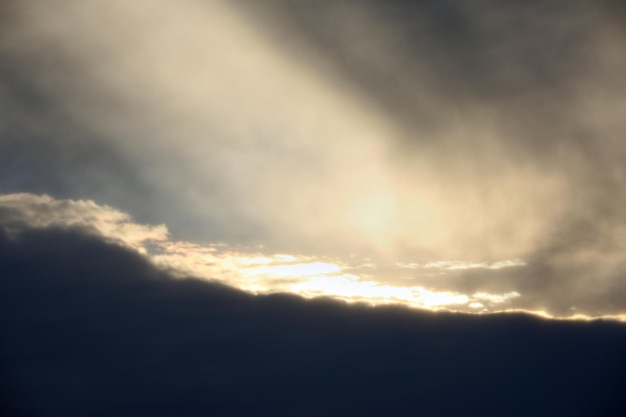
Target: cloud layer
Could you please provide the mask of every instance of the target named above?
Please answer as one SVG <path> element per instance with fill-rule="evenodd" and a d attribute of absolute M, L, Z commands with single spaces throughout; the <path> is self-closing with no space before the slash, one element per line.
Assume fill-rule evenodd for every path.
<path fill-rule="evenodd" d="M 176 277 L 191 276 L 220 283 L 256 294 L 291 293 L 306 297 L 325 297 L 374 305 L 397 304 L 429 310 L 444 310 L 471 313 L 492 313 L 506 311 L 527 311 L 547 317 L 586 319 L 603 317 L 626 320 L 625 307 L 614 285 L 610 290 L 577 292 L 576 285 L 585 286 L 585 281 L 569 282 L 570 287 L 559 288 L 561 296 L 545 290 L 533 292 L 532 275 L 538 270 L 551 279 L 559 279 L 558 274 L 565 274 L 563 270 L 541 271 L 546 265 L 538 263 L 529 264 L 519 259 L 505 260 L 491 264 L 454 261 L 387 265 L 357 258 L 321 257 L 297 254 L 273 253 L 262 247 L 237 247 L 223 243 L 205 245 L 173 239 L 164 225 L 154 226 L 137 224 L 129 215 L 107 206 L 102 206 L 87 200 L 57 200 L 50 197 L 27 194 L 0 195 L 0 226 L 9 237 L 15 237 L 28 230 L 62 229 L 79 231 L 129 249 L 145 257 L 146 261 Z M 531 281 L 531 285 L 524 288 L 523 283 Z"/>
<path fill-rule="evenodd" d="M 203 280 L 177 279 L 148 262 L 145 256 L 82 227 L 24 227 L 9 234 L 0 227 L 0 374 L 2 382 L 0 409 L 4 415 L 63 416 L 193 416 L 210 414 L 248 416 L 258 413 L 279 416 L 308 415 L 401 415 L 416 409 L 431 416 L 470 414 L 524 416 L 546 413 L 585 416 L 620 416 L 626 407 L 620 386 L 625 370 L 626 334 L 621 323 L 597 321 L 590 323 L 557 322 L 516 314 L 486 316 L 421 313 L 402 308 L 351 306 L 327 300 L 308 301 L 287 295 L 255 296 Z"/>
<path fill-rule="evenodd" d="M 265 245 L 263 256 L 286 253 L 305 262 L 330 264 L 380 289 L 413 288 L 450 295 L 455 300 L 490 310 L 475 294 L 510 295 L 505 306 L 560 316 L 620 316 L 625 310 L 626 187 L 624 131 L 626 52 L 622 9 L 617 1 L 539 1 L 523 2 L 481 0 L 470 5 L 456 1 L 340 1 L 317 4 L 303 1 L 137 1 L 66 1 L 40 3 L 9 1 L 1 7 L 0 74 L 1 137 L 0 144 L 0 191 L 43 193 L 74 200 L 93 199 L 129 212 L 138 223 L 167 224 L 179 240 L 197 242 L 196 248 L 161 253 L 161 262 L 179 263 L 219 241 L 248 248 Z M 376 265 L 375 273 L 353 269 L 368 262 Z M 370 293 L 369 287 L 351 286 L 352 295 Z M 343 290 L 355 283 L 342 274 Z M 323 292 L 336 287 L 320 280 Z M 101 208 L 80 206 L 81 213 Z"/>

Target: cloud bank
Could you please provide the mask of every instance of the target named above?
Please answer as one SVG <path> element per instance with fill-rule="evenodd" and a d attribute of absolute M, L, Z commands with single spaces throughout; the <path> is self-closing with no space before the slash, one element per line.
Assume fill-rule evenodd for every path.
<path fill-rule="evenodd" d="M 7 236 L 15 237 L 28 230 L 46 230 L 51 229 L 76 230 L 128 249 L 144 257 L 146 261 L 174 276 L 183 277 L 191 276 L 223 284 L 256 294 L 289 293 L 307 297 L 325 297 L 374 305 L 397 304 L 428 310 L 473 313 L 493 313 L 505 311 L 526 311 L 546 317 L 579 319 L 604 318 L 626 320 L 625 309 L 614 288 L 610 291 L 591 294 L 586 290 L 579 293 L 566 288 L 570 293 L 559 297 L 550 292 L 521 291 L 519 283 L 531 280 L 534 273 L 545 265 L 527 264 L 520 260 L 506 260 L 490 264 L 446 261 L 417 264 L 380 265 L 357 258 L 322 258 L 298 254 L 272 253 L 261 247 L 236 247 L 223 243 L 205 245 L 173 239 L 164 225 L 154 226 L 138 224 L 128 215 L 108 206 L 102 206 L 90 201 L 57 200 L 50 197 L 27 194 L 0 195 L 0 226 Z M 578 302 L 579 308 L 563 308 L 564 302 Z M 463 283 L 474 279 L 471 287 Z M 551 277 L 563 271 L 551 271 Z M 599 306 L 596 311 L 586 305 Z M 406 269 L 412 274 L 407 277 Z"/>
<path fill-rule="evenodd" d="M 254 296 L 207 280 L 177 278 L 148 262 L 147 257 L 82 225 L 14 228 L 10 232 L 0 227 L 0 369 L 1 383 L 0 410 L 7 416 L 173 416 L 221 415 L 248 416 L 257 413 L 279 416 L 308 415 L 360 415 L 403 414 L 412 409 L 434 416 L 473 414 L 501 417 L 503 409 L 512 417 L 542 414 L 590 416 L 621 416 L 626 408 L 620 383 L 626 370 L 623 358 L 626 340 L 623 324 L 603 321 L 584 323 L 549 321 L 520 314 L 505 314 L 483 317 L 444 313 L 433 314 L 395 307 L 372 308 L 323 300 L 308 300 L 286 295 Z M 92 207 L 86 202 L 63 202 L 62 206 Z"/>

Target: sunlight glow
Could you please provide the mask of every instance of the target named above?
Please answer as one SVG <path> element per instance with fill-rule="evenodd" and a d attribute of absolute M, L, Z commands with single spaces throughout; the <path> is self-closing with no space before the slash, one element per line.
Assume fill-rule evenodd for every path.
<path fill-rule="evenodd" d="M 438 291 L 417 285 L 393 285 L 377 281 L 368 275 L 362 275 L 355 271 L 362 269 L 376 269 L 377 265 L 370 262 L 364 264 L 355 259 L 355 265 L 342 263 L 336 260 L 322 260 L 311 257 L 281 254 L 269 255 L 230 250 L 226 245 L 213 245 L 206 247 L 185 242 L 175 242 L 170 241 L 160 244 L 160 253 L 152 255 L 156 263 L 177 271 L 181 277 L 188 275 L 204 277 L 211 280 L 216 280 L 235 287 L 258 294 L 284 292 L 297 294 L 308 298 L 317 297 L 330 297 L 350 302 L 364 302 L 372 305 L 396 303 L 414 307 L 434 310 L 460 308 L 475 310 L 479 306 L 485 309 L 489 306 L 504 305 L 521 294 L 514 292 L 503 294 L 495 294 L 480 292 L 471 295 L 450 291 Z"/>
<path fill-rule="evenodd" d="M 452 311 L 470 314 L 486 314 L 524 312 L 551 319 L 574 320 L 593 320 L 599 318 L 626 321 L 626 314 L 589 315 L 572 306 L 570 314 L 555 315 L 546 310 L 530 310 L 521 308 L 525 295 L 515 291 L 496 293 L 485 291 L 463 292 L 450 285 L 447 290 L 434 288 L 433 276 L 444 280 L 468 269 L 496 269 L 525 266 L 525 261 L 518 259 L 490 262 L 439 261 L 422 264 L 413 263 L 377 264 L 373 259 L 351 256 L 346 259 L 263 252 L 263 247 L 251 248 L 234 247 L 220 242 L 203 245 L 172 239 L 165 226 L 153 226 L 134 223 L 128 215 L 107 206 L 102 206 L 88 200 L 56 200 L 48 196 L 38 196 L 27 194 L 0 196 L 0 206 L 4 211 L 7 234 L 16 235 L 25 224 L 32 228 L 63 227 L 79 227 L 100 235 L 108 241 L 137 251 L 157 266 L 166 270 L 173 276 L 180 278 L 194 277 L 216 282 L 256 294 L 289 293 L 307 297 L 327 297 L 348 302 L 358 302 L 372 305 L 395 304 L 435 311 Z"/>
<path fill-rule="evenodd" d="M 254 276 L 263 275 L 271 277 L 285 278 L 294 277 L 316 277 L 316 276 L 336 273 L 342 270 L 341 266 L 322 262 L 313 262 L 311 263 L 302 263 L 282 265 L 272 265 L 265 267 L 252 268 L 243 270 L 243 274 Z"/>

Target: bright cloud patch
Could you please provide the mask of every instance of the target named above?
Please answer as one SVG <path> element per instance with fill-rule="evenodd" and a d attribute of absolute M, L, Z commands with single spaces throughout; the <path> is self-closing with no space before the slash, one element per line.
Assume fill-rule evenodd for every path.
<path fill-rule="evenodd" d="M 129 215 L 104 205 L 99 205 L 89 200 L 57 200 L 49 196 L 37 196 L 20 192 L 19 194 L 0 195 L 0 225 L 9 231 L 27 226 L 33 228 L 64 227 L 77 227 L 85 229 L 90 229 L 106 238 L 119 242 L 145 253 L 145 243 L 165 241 L 168 235 L 167 228 L 163 225 L 155 226 L 141 225 L 133 222 Z"/>
<path fill-rule="evenodd" d="M 25 228 L 77 227 L 91 232 L 144 254 L 154 263 L 180 277 L 193 276 L 220 282 L 250 292 L 260 294 L 280 292 L 294 293 L 306 297 L 330 297 L 351 302 L 363 302 L 374 305 L 396 303 L 418 308 L 479 313 L 487 313 L 512 310 L 533 310 L 524 307 L 524 295 L 517 291 L 502 292 L 446 290 L 433 285 L 418 285 L 413 279 L 405 285 L 389 283 L 372 273 L 378 272 L 378 266 L 370 262 L 357 262 L 353 259 L 346 260 L 321 258 L 296 254 L 278 254 L 264 253 L 261 249 L 234 247 L 221 243 L 203 245 L 171 239 L 165 226 L 151 226 L 134 223 L 130 216 L 113 208 L 85 200 L 58 200 L 51 197 L 28 194 L 0 195 L 0 226 L 10 234 L 17 235 Z M 503 269 L 515 269 L 527 265 L 521 260 L 508 260 L 492 263 L 473 263 L 457 261 L 442 261 L 423 264 L 407 264 L 397 263 L 391 273 L 401 274 L 403 270 L 440 270 L 441 274 L 470 270 L 497 271 Z M 577 311 L 569 317 L 586 318 L 590 316 Z M 537 313 L 551 318 L 549 311 L 542 310 Z"/>

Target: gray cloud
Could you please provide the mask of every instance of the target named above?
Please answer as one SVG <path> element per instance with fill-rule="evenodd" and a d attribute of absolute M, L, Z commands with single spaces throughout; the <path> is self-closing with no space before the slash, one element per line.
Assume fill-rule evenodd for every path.
<path fill-rule="evenodd" d="M 619 2 L 560 1 L 540 2 L 436 2 L 335 2 L 325 10 L 279 0 L 272 4 L 293 19 L 281 19 L 285 32 L 304 32 L 299 41 L 314 48 L 379 104 L 407 129 L 396 146 L 403 155 L 395 158 L 410 165 L 433 164 L 438 187 L 456 212 L 459 205 L 469 212 L 467 223 L 480 224 L 482 229 L 474 229 L 469 240 L 486 249 L 485 255 L 499 251 L 489 246 L 508 247 L 528 261 L 528 267 L 502 271 L 458 271 L 444 276 L 415 278 L 436 287 L 465 291 L 518 291 L 525 295 L 515 301 L 521 308 L 542 309 L 551 298 L 550 309 L 562 315 L 584 310 L 594 314 L 613 314 L 622 311 L 624 264 L 625 191 L 624 163 L 626 159 L 624 112 L 626 57 L 624 52 L 623 7 Z"/>
<path fill-rule="evenodd" d="M 79 198 L 86 196 L 96 196 L 102 201 L 131 210 L 137 217 L 147 221 L 157 221 L 146 207 L 151 205 L 153 195 L 136 167 L 127 157 L 108 143 L 106 137 L 66 108 L 62 99 L 47 87 L 42 72 L 61 73 L 72 70 L 56 67 L 54 63 L 43 66 L 41 61 L 47 61 L 44 54 L 25 57 L 21 56 L 22 45 L 29 46 L 24 39 L 13 39 L 7 35 L 0 42 L 0 153 L 0 193 L 21 192 L 49 193 L 58 197 Z M 6 34 L 14 22 L 0 20 Z M 127 195 L 135 195 L 143 204 L 135 204 Z"/>

